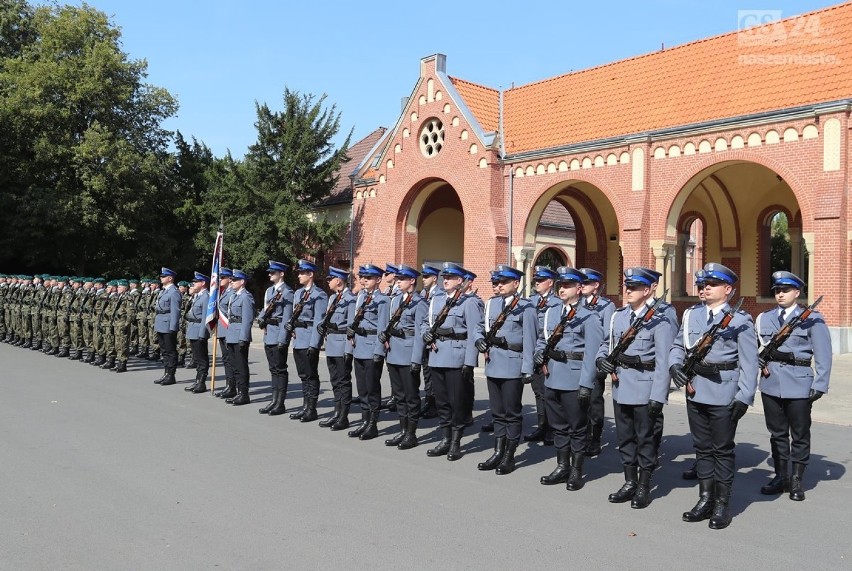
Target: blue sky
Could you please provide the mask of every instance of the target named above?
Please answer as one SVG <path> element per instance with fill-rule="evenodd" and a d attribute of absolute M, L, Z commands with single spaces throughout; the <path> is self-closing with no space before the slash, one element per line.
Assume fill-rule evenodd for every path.
<path fill-rule="evenodd" d="M 566 0 L 485 3 L 467 0 L 406 2 L 377 0 L 371 2 L 176 0 L 90 0 L 88 4 L 107 13 L 122 30 L 124 50 L 133 58 L 148 60 L 149 82 L 166 88 L 179 99 L 180 111 L 164 125 L 205 142 L 219 157 L 228 151 L 241 158 L 256 138 L 254 101 L 265 102 L 274 110 L 281 109 L 284 86 L 304 93 L 325 94 L 341 113 L 342 132 L 354 129 L 353 142 L 380 126 L 392 127 L 399 115 L 401 98 L 409 95 L 418 77 L 419 58 L 438 52 L 446 54 L 448 74 L 496 88 L 520 85 L 577 70 L 731 31 L 738 28 L 738 11 L 754 9 L 780 10 L 784 18 L 839 3 L 825 0 L 739 0 L 647 0 L 643 2 L 573 2 Z"/>

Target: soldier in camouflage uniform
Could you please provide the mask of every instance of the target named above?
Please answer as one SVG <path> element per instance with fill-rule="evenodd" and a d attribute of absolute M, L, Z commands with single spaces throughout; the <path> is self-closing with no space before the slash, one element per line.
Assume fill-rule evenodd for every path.
<path fill-rule="evenodd" d="M 23 348 L 27 349 L 33 347 L 33 321 L 32 317 L 34 304 L 40 278 L 36 276 L 26 276 L 20 311 L 22 327 L 21 340 L 19 345 Z"/>
<path fill-rule="evenodd" d="M 83 337 L 82 334 L 82 307 L 86 290 L 82 289 L 84 278 L 80 277 L 73 277 L 71 284 L 71 298 L 68 309 L 69 327 L 68 358 L 72 360 L 77 360 L 81 358 Z"/>
<path fill-rule="evenodd" d="M 102 283 L 97 283 L 95 278 L 87 278 L 84 283 L 84 289 L 86 289 L 86 295 L 82 303 L 82 328 L 83 346 L 86 351 L 86 357 L 84 362 L 90 363 L 94 361 L 94 334 L 93 330 L 94 314 L 94 304 L 96 296 L 102 287 Z"/>
<path fill-rule="evenodd" d="M 54 326 L 55 328 L 55 314 L 54 305 L 56 293 L 56 284 L 58 281 L 58 276 L 47 276 L 44 283 L 45 293 L 41 306 L 41 338 L 42 340 L 41 351 L 47 354 L 52 354 L 53 346 L 51 342 Z"/>
<path fill-rule="evenodd" d="M 6 274 L 0 274 L 0 341 L 5 340 L 7 333 L 7 320 L 6 316 L 8 307 L 7 302 L 7 297 L 9 294 L 9 286 Z"/>
<path fill-rule="evenodd" d="M 118 289 L 118 280 L 113 280 L 107 283 L 107 288 L 109 292 L 103 318 L 100 323 L 102 330 L 102 335 L 104 348 L 103 353 L 104 359 L 100 367 L 104 369 L 109 369 L 115 366 L 116 356 L 114 331 L 113 326 L 113 320 L 118 308 L 118 302 L 119 298 Z"/>
<path fill-rule="evenodd" d="M 158 280 L 152 279 L 149 284 L 151 295 L 151 302 L 148 309 L 147 318 L 147 322 L 149 345 L 149 352 L 148 359 L 152 361 L 160 361 L 160 353 L 159 340 L 154 328 L 156 313 L 156 301 L 159 294 L 160 284 Z"/>
<path fill-rule="evenodd" d="M 187 314 L 191 308 L 191 297 L 188 293 L 190 284 L 186 281 L 179 281 L 177 286 L 181 296 L 180 315 L 180 321 L 177 336 L 177 361 L 179 367 L 185 367 L 186 355 L 189 349 L 188 342 L 186 338 L 187 322 Z"/>
<path fill-rule="evenodd" d="M 32 294 L 29 300 L 30 327 L 29 336 L 30 339 L 29 346 L 23 346 L 32 350 L 40 350 L 42 345 L 41 326 L 41 312 L 45 297 L 47 292 L 44 286 L 44 275 L 33 275 L 33 287 Z"/>
<path fill-rule="evenodd" d="M 140 292 L 138 288 L 140 280 L 136 278 L 128 278 L 128 284 L 129 288 L 127 294 L 131 301 L 130 322 L 128 330 L 128 356 L 135 356 L 138 352 L 138 329 L 136 315 L 140 303 Z"/>
<path fill-rule="evenodd" d="M 152 297 L 149 286 L 150 280 L 146 278 L 141 280 L 141 286 L 140 297 L 136 313 L 136 338 L 137 354 L 140 358 L 147 359 L 149 355 L 148 314 L 151 304 Z"/>
<path fill-rule="evenodd" d="M 106 361 L 103 354 L 104 348 L 104 342 L 102 334 L 102 323 L 106 317 L 104 316 L 108 299 L 109 293 L 104 284 L 105 280 L 102 278 L 96 278 L 95 283 L 95 292 L 91 307 L 91 340 L 90 353 L 91 359 L 86 360 L 95 366 L 100 366 Z"/>
<path fill-rule="evenodd" d="M 68 328 L 68 301 L 70 301 L 71 289 L 67 284 L 70 278 L 66 276 L 57 277 L 54 287 L 52 309 L 54 317 L 53 316 L 50 338 L 50 343 L 51 347 L 50 354 L 59 357 L 67 357 L 68 353 L 67 346 L 67 341 L 69 337 Z"/>
<path fill-rule="evenodd" d="M 115 348 L 115 357 L 111 357 L 110 367 L 103 367 L 113 369 L 118 373 L 127 371 L 129 327 L 133 319 L 132 307 L 134 300 L 128 293 L 129 284 L 127 280 L 117 280 L 117 287 L 116 306 L 114 309 L 111 318 Z"/>

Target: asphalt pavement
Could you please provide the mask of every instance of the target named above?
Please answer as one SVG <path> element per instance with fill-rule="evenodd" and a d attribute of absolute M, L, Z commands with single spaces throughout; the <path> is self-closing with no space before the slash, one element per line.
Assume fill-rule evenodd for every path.
<path fill-rule="evenodd" d="M 516 472 L 505 477 L 477 471 L 476 464 L 491 455 L 492 436 L 478 432 L 488 404 L 483 377 L 478 376 L 476 423 L 463 438 L 464 457 L 456 462 L 425 456 L 436 440 L 435 419 L 421 423 L 421 446 L 405 452 L 382 444 L 398 427 L 390 413 L 382 412 L 379 438 L 365 443 L 308 423 L 258 414 L 257 409 L 268 402 L 270 389 L 264 355 L 258 343 L 250 351 L 253 404 L 235 408 L 209 395 L 194 395 L 183 391 L 195 373 L 179 368 L 176 386 L 153 385 L 161 370 L 154 363 L 131 360 L 129 373 L 119 374 L 0 343 L 0 475 L 0 569 L 418 569 L 605 568 L 658 569 L 664 565 L 709 569 L 851 569 L 849 530 L 852 526 L 852 487 L 847 469 L 852 458 L 852 391 L 846 385 L 852 371 L 852 357 L 836 356 L 831 393 L 815 405 L 811 465 L 806 475 L 806 502 L 759 495 L 759 487 L 770 479 L 767 431 L 758 410 L 746 415 L 739 426 L 732 526 L 722 531 L 709 530 L 706 523 L 686 524 L 680 518 L 697 500 L 697 487 L 679 476 L 692 460 L 685 410 L 677 393 L 667 408 L 662 468 L 654 476 L 653 502 L 645 511 L 608 503 L 606 497 L 623 483 L 610 416 L 602 456 L 586 461 L 586 487 L 577 493 L 537 482 L 555 467 L 554 448 L 521 443 Z M 288 407 L 301 404 L 300 386 L 291 358 Z M 323 359 L 321 413 L 330 411 L 331 393 Z M 535 423 L 532 392 L 525 390 L 525 432 Z"/>

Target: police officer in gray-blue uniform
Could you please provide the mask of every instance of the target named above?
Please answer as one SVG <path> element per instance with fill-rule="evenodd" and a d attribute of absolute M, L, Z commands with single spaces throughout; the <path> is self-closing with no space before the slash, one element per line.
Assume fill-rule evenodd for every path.
<path fill-rule="evenodd" d="M 424 345 L 424 350 L 422 362 L 422 373 L 424 388 L 424 399 L 420 414 L 420 418 L 434 418 L 438 415 L 432 386 L 431 371 L 428 358 L 430 352 L 430 348 Z M 434 295 L 443 295 L 444 291 L 438 284 L 440 269 L 427 264 L 423 264 L 421 270 L 421 275 L 423 283 L 423 287 L 420 293 L 427 307 Z M 418 330 L 422 327 L 422 323 L 418 325 Z M 416 374 L 416 370 L 412 370 L 413 374 Z"/>
<path fill-rule="evenodd" d="M 548 266 L 536 266 L 533 276 L 533 281 L 536 292 L 529 299 L 536 311 L 538 327 L 536 331 L 541 332 L 544 325 L 544 318 L 547 311 L 550 307 L 561 306 L 562 302 L 554 291 L 554 285 L 559 275 Z M 537 419 L 537 426 L 534 431 L 524 436 L 524 440 L 530 442 L 543 442 L 547 445 L 553 445 L 553 435 L 547 420 L 544 396 L 545 391 L 544 382 L 544 375 L 535 372 L 530 383 L 535 396 Z"/>
<path fill-rule="evenodd" d="M 359 269 L 359 278 L 362 288 L 356 298 L 354 319 L 347 328 L 347 337 L 353 345 L 354 369 L 362 414 L 362 423 L 357 429 L 347 432 L 350 437 L 369 440 L 378 436 L 377 424 L 381 402 L 381 391 L 380 376 L 386 352 L 385 344 L 378 341 L 378 334 L 387 327 L 389 316 L 389 298 L 378 289 L 384 272 L 381 268 L 372 264 L 364 264 Z"/>
<path fill-rule="evenodd" d="M 466 391 L 465 408 L 465 426 L 469 426 L 473 424 L 473 411 L 475 403 L 475 390 L 474 371 L 472 367 L 469 369 L 463 369 L 463 385 Z M 477 304 L 479 309 L 480 314 L 484 314 L 484 301 L 478 296 L 477 289 L 474 287 L 473 283 L 477 276 L 471 271 L 465 268 L 465 274 L 463 278 L 463 282 L 465 289 L 464 295 L 465 299 Z"/>
<path fill-rule="evenodd" d="M 541 483 L 548 486 L 565 482 L 568 490 L 575 491 L 584 487 L 583 466 L 587 439 L 588 411 L 596 374 L 595 360 L 603 338 L 603 326 L 597 313 L 584 304 L 581 295 L 581 282 L 587 278 L 580 270 L 565 266 L 558 268 L 557 293 L 563 305 L 550 308 L 546 313 L 542 330 L 536 345 L 535 363 L 545 367 L 545 399 L 549 421 L 554 433 L 554 443 L 556 448 L 557 466 L 552 473 L 541 478 Z M 563 335 L 549 354 L 544 353 L 549 339 L 559 324 L 571 314 L 572 307 L 576 311 L 573 318 L 566 322 Z"/>
<path fill-rule="evenodd" d="M 385 265 L 383 280 L 379 288 L 390 300 L 400 293 L 396 277 L 398 269 L 398 265 L 388 262 Z M 397 396 L 391 386 L 390 396 L 383 400 L 381 404 L 381 408 L 390 410 L 395 412 L 397 407 Z M 374 372 L 380 380 L 383 375 L 384 364 Z"/>
<path fill-rule="evenodd" d="M 196 380 L 194 384 L 184 389 L 197 394 L 208 392 L 206 384 L 209 366 L 208 340 L 211 334 L 205 322 L 209 295 L 207 285 L 209 278 L 203 274 L 195 272 L 192 284 L 190 308 L 186 315 L 187 325 L 186 337 L 190 344 L 190 349 L 192 353 L 192 360 L 195 364 L 196 372 Z"/>
<path fill-rule="evenodd" d="M 653 295 L 659 274 L 647 268 L 635 267 L 624 270 L 625 305 L 614 312 L 610 323 L 609 334 L 605 337 L 598 353 L 597 368 L 600 373 L 612 375 L 613 407 L 618 446 L 625 477 L 625 484 L 608 498 L 611 503 L 620 503 L 631 501 L 632 508 L 643 509 L 650 504 L 651 475 L 655 465 L 657 453 L 654 437 L 654 418 L 660 415 L 667 400 L 670 381 L 668 370 L 668 355 L 676 331 L 665 311 L 655 310 L 652 316 L 646 314 L 654 302 Z M 611 362 L 607 358 L 632 325 L 640 323 L 641 327 L 626 350 Z"/>
<path fill-rule="evenodd" d="M 330 266 L 326 278 L 330 293 L 329 301 L 322 322 L 317 327 L 320 337 L 320 343 L 325 342 L 326 362 L 334 396 L 335 409 L 333 414 L 318 424 L 322 427 L 330 427 L 332 431 L 340 431 L 349 427 L 349 413 L 352 401 L 352 387 L 353 347 L 346 337 L 346 331 L 355 315 L 355 296 L 348 287 L 349 273 L 345 270 Z"/>
<path fill-rule="evenodd" d="M 237 395 L 232 398 L 226 398 L 226 403 L 238 406 L 250 403 L 249 390 L 249 376 L 248 355 L 250 344 L 252 340 L 251 330 L 255 314 L 255 306 L 254 299 L 245 287 L 248 277 L 246 273 L 235 268 L 232 272 L 233 295 L 228 299 L 228 316 L 229 326 L 227 330 L 226 340 L 234 373 L 237 391 Z"/>
<path fill-rule="evenodd" d="M 427 451 L 428 456 L 433 457 L 446 455 L 451 462 L 462 458 L 460 443 L 469 411 L 470 390 L 465 386 L 472 383 L 474 369 L 478 363 L 478 351 L 475 344 L 476 329 L 483 319 L 481 300 L 474 296 L 465 294 L 462 288 L 466 288 L 465 276 L 473 275 L 459 264 L 445 262 L 441 274 L 445 295 L 431 297 L 426 319 L 421 328 L 424 342 L 431 351 L 429 358 L 434 392 L 439 413 L 439 428 L 443 435 L 437 446 Z M 436 333 L 431 332 L 433 323 L 448 303 L 453 303 L 448 312 L 446 319 Z M 455 303 L 453 299 L 456 293 L 460 292 Z"/>
<path fill-rule="evenodd" d="M 604 329 L 604 337 L 610 335 L 608 330 L 615 307 L 614 303 L 602 295 L 602 286 L 604 279 L 602 273 L 592 268 L 580 268 L 586 279 L 583 279 L 581 293 L 586 307 L 596 312 L 600 318 Z M 601 451 L 601 439 L 605 417 L 605 401 L 604 396 L 606 375 L 598 373 L 596 379 L 588 414 L 589 425 L 587 431 L 587 441 L 586 456 L 593 457 L 599 455 Z"/>
<path fill-rule="evenodd" d="M 264 293 L 264 300 L 258 322 L 264 334 L 263 343 L 271 378 L 272 398 L 268 405 L 259 409 L 259 413 L 274 416 L 280 415 L 286 412 L 285 402 L 289 383 L 287 361 L 290 333 L 285 327 L 292 314 L 294 294 L 291 288 L 286 284 L 284 276 L 289 267 L 281 262 L 270 260 L 267 270 L 272 284 Z"/>
<path fill-rule="evenodd" d="M 703 268 L 694 272 L 694 281 L 700 303 L 693 306 L 686 311 L 694 311 L 694 308 L 704 308 L 704 287 L 705 273 Z M 692 465 L 681 473 L 684 480 L 698 480 L 696 468 L 697 461 L 693 460 Z M 655 428 L 655 437 L 657 440 L 658 446 L 662 439 L 663 427 L 662 414 L 658 419 Z"/>
<path fill-rule="evenodd" d="M 735 470 L 735 435 L 738 421 L 753 402 L 756 390 L 758 370 L 756 336 L 752 319 L 746 312 L 739 311 L 733 315 L 729 325 L 713 344 L 704 361 L 694 368 L 695 375 L 691 382 L 692 392 L 688 386 L 687 413 L 696 453 L 700 498 L 692 510 L 683 514 L 683 521 L 694 522 L 710 519 L 710 529 L 723 529 L 731 523 L 729 505 Z M 718 263 L 707 263 L 705 267 L 704 307 L 687 310 L 669 356 L 670 375 L 678 389 L 691 381 L 682 366 L 688 352 L 713 325 L 723 319 L 723 313 L 729 309 L 727 299 L 739 278 L 732 270 Z"/>
<path fill-rule="evenodd" d="M 388 311 L 390 317 L 399 314 L 399 318 L 395 325 L 386 332 L 380 331 L 378 340 L 385 345 L 387 352 L 386 362 L 397 412 L 399 417 L 400 431 L 391 438 L 385 441 L 385 446 L 396 446 L 400 449 L 410 449 L 417 445 L 416 432 L 419 421 L 420 407 L 419 387 L 420 381 L 419 371 L 422 364 L 424 345 L 418 327 L 424 321 L 426 310 L 426 303 L 416 291 L 416 281 L 420 274 L 415 268 L 401 263 L 396 268 L 396 287 L 399 293 L 390 299 Z M 417 369 L 417 375 L 413 374 L 413 369 Z"/>
<path fill-rule="evenodd" d="M 155 305 L 155 316 L 154 329 L 157 335 L 164 364 L 164 375 L 154 383 L 162 386 L 176 384 L 175 374 L 177 367 L 177 334 L 180 323 L 181 295 L 174 284 L 176 272 L 163 266 L 160 273 L 160 281 L 163 287 L 158 296 Z"/>
<path fill-rule="evenodd" d="M 789 498 L 797 502 L 806 499 L 801 482 L 809 460 L 811 441 L 811 409 L 814 402 L 828 392 L 832 363 L 832 354 L 829 330 L 821 314 L 814 309 L 806 318 L 802 319 L 783 343 L 758 363 L 762 372 L 759 383 L 767 429 L 770 433 L 771 452 L 776 476 L 760 490 L 764 495 L 774 495 L 789 491 Z M 805 311 L 797 302 L 805 283 L 797 275 L 784 271 L 772 273 L 772 287 L 778 306 L 757 316 L 755 325 L 761 350 L 787 324 Z M 792 461 L 792 481 L 788 470 Z"/>
<path fill-rule="evenodd" d="M 495 470 L 498 475 L 513 473 L 515 467 L 515 454 L 522 432 L 522 399 L 524 382 L 530 382 L 533 371 L 533 353 L 538 334 L 536 310 L 529 300 L 522 298 L 518 290 L 524 273 L 520 270 L 506 265 L 498 265 L 491 278 L 497 281 L 498 293 L 485 304 L 484 321 L 478 324 L 475 343 L 479 352 L 486 355 L 485 372 L 494 427 L 495 444 L 493 456 L 478 465 L 479 471 Z"/>
<path fill-rule="evenodd" d="M 226 384 L 226 388 L 215 395 L 220 398 L 234 398 L 237 394 L 235 376 L 230 353 L 227 346 L 227 325 L 223 322 L 227 320 L 228 310 L 228 306 L 230 299 L 234 294 L 234 290 L 231 286 L 233 273 L 230 268 L 220 267 L 219 276 L 219 283 L 221 290 L 217 306 L 219 321 L 217 327 L 217 340 L 219 344 L 219 350 L 225 372 Z"/>
<path fill-rule="evenodd" d="M 302 381 L 303 399 L 303 407 L 298 411 L 290 415 L 291 419 L 307 422 L 312 422 L 318 418 L 316 406 L 318 401 L 320 384 L 318 371 L 320 336 L 316 326 L 322 323 L 329 297 L 315 282 L 315 276 L 319 269 L 316 264 L 300 258 L 295 267 L 301 287 L 294 292 L 293 301 L 293 313 L 296 317 L 285 324 L 285 328 L 289 329 L 292 335 L 293 355 L 298 375 Z"/>

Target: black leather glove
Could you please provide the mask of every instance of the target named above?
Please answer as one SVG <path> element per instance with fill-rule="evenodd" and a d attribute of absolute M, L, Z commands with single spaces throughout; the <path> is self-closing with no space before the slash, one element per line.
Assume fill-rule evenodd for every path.
<path fill-rule="evenodd" d="M 307 355 L 308 359 L 313 359 L 317 356 L 319 351 L 318 348 L 313 347 L 309 347 L 307 350 Z"/>
<path fill-rule="evenodd" d="M 767 367 L 767 361 L 759 357 L 758 356 L 758 360 L 759 370 L 761 371 L 765 368 Z"/>
<path fill-rule="evenodd" d="M 387 334 L 383 331 L 378 334 L 378 338 L 379 342 L 383 343 L 383 344 L 388 342 L 389 338 Z"/>
<path fill-rule="evenodd" d="M 289 346 L 285 343 L 279 343 L 277 346 L 278 350 L 282 352 L 283 352 L 287 351 L 288 347 Z"/>
<path fill-rule="evenodd" d="M 425 344 L 429 345 L 433 344 L 435 340 L 435 335 L 430 331 L 425 332 L 422 337 Z"/>
<path fill-rule="evenodd" d="M 294 325 L 290 322 L 289 321 L 284 325 L 284 329 L 289 332 L 292 333 L 294 330 Z"/>
<path fill-rule="evenodd" d="M 316 328 L 318 332 L 321 337 L 325 337 L 327 334 L 327 327 L 326 327 L 321 323 L 319 324 L 318 324 Z"/>
<path fill-rule="evenodd" d="M 533 379 L 533 375 L 529 374 L 523 374 L 521 378 L 523 384 L 527 384 L 531 383 Z"/>
<path fill-rule="evenodd" d="M 250 342 L 246 341 L 240 341 L 239 344 L 239 348 L 245 350 L 243 349 L 248 349 L 250 345 Z"/>
<path fill-rule="evenodd" d="M 533 361 L 536 366 L 540 366 L 544 365 L 545 361 L 544 353 L 540 352 L 536 352 L 533 357 Z"/>
<path fill-rule="evenodd" d="M 671 366 L 669 370 L 671 378 L 673 382 L 678 389 L 683 388 L 687 384 L 689 380 L 681 365 L 676 364 Z"/>
<path fill-rule="evenodd" d="M 731 412 L 731 418 L 735 423 L 744 416 L 748 409 L 748 405 L 734 398 L 728 406 L 728 407 Z"/>
<path fill-rule="evenodd" d="M 346 328 L 346 335 L 347 339 L 352 339 L 354 338 L 356 333 L 354 329 L 351 326 Z"/>
<path fill-rule="evenodd" d="M 462 365 L 462 381 L 473 382 L 474 370 L 473 366 L 466 365 Z"/>
<path fill-rule="evenodd" d="M 599 372 L 606 374 L 610 374 L 615 372 L 616 368 L 615 364 L 611 363 L 605 358 L 601 357 L 596 360 L 596 367 Z"/>
<path fill-rule="evenodd" d="M 477 347 L 478 352 L 483 353 L 485 353 L 489 348 L 487 342 L 483 339 L 478 339 L 475 343 L 476 349 Z"/>
<path fill-rule="evenodd" d="M 344 362 L 346 369 L 351 370 L 353 363 L 353 354 L 349 353 L 344 355 Z"/>
<path fill-rule="evenodd" d="M 372 359 L 373 363 L 377 365 L 381 365 L 384 361 L 384 357 L 380 355 L 373 355 Z"/>
<path fill-rule="evenodd" d="M 577 397 L 579 406 L 585 410 L 589 407 L 591 400 L 591 396 L 592 392 L 590 388 L 580 386 Z"/>
<path fill-rule="evenodd" d="M 410 366 L 410 371 L 412 375 L 420 375 L 422 370 L 422 365 L 418 363 L 411 363 Z"/>
<path fill-rule="evenodd" d="M 267 327 L 268 323 L 265 319 L 258 319 L 258 325 L 260 329 L 264 329 Z"/>
<path fill-rule="evenodd" d="M 814 389 L 810 389 L 810 390 L 808 399 L 810 404 L 818 400 L 822 397 L 824 393 L 819 391 L 817 391 Z"/>
<path fill-rule="evenodd" d="M 649 400 L 648 407 L 649 405 L 649 416 L 653 419 L 655 419 L 661 415 L 663 410 L 663 403 L 653 400 Z"/>

